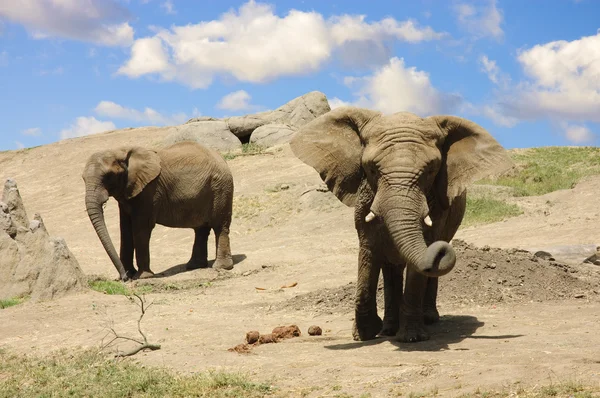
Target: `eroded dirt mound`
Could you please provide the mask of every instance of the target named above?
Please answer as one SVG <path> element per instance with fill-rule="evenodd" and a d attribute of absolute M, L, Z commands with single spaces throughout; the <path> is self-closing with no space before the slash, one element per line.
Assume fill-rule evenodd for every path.
<path fill-rule="evenodd" d="M 580 267 L 564 264 L 551 259 L 539 257 L 530 252 L 517 249 L 504 249 L 485 247 L 479 248 L 460 240 L 454 240 L 452 244 L 457 254 L 457 265 L 451 273 L 441 278 L 439 282 L 438 301 L 445 304 L 470 304 L 487 305 L 503 302 L 514 303 L 534 301 L 538 302 L 574 298 L 600 300 L 600 271 L 586 266 Z M 322 314 L 353 312 L 356 284 L 352 282 L 338 288 L 323 289 L 294 297 L 283 304 L 284 308 L 310 311 Z M 383 281 L 380 277 L 377 298 L 379 308 L 383 308 Z"/>
<path fill-rule="evenodd" d="M 83 289 L 85 285 L 85 278 L 76 259 L 67 247 L 63 239 L 50 237 L 40 215 L 35 213 L 33 221 L 29 221 L 28 217 L 15 181 L 8 179 L 5 184 L 3 195 L 0 204 L 0 299 L 30 296 L 32 300 L 39 300 L 50 299 L 74 291 Z"/>

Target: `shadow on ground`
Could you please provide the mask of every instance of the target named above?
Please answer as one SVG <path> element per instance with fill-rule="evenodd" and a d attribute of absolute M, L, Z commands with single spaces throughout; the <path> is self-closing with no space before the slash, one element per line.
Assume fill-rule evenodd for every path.
<path fill-rule="evenodd" d="M 162 272 L 156 274 L 153 278 L 161 278 L 168 277 L 182 273 L 188 272 L 193 270 L 186 270 L 186 264 L 178 264 Z M 239 263 L 245 260 L 248 257 L 244 254 L 233 254 L 232 257 L 234 266 Z M 210 269 L 216 260 L 208 260 L 208 266 L 204 269 Z"/>
<path fill-rule="evenodd" d="M 333 350 L 347 350 L 370 346 L 388 342 L 394 345 L 401 351 L 411 352 L 422 351 L 435 351 L 452 350 L 451 345 L 457 344 L 468 338 L 477 339 L 493 339 L 504 340 L 512 338 L 522 337 L 524 335 L 499 335 L 495 336 L 481 335 L 475 335 L 476 331 L 485 324 L 475 317 L 466 315 L 443 315 L 437 324 L 426 327 L 431 336 L 430 340 L 416 343 L 406 343 L 396 341 L 394 337 L 380 337 L 373 340 L 325 346 L 325 348 Z M 465 348 L 457 348 L 460 350 L 469 350 Z"/>

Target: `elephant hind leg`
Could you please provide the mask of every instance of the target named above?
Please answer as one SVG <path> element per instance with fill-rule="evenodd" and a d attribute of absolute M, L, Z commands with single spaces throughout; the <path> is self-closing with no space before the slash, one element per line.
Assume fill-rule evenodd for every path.
<path fill-rule="evenodd" d="M 189 261 L 186 265 L 186 269 L 191 270 L 201 268 L 208 268 L 208 263 L 207 258 L 208 254 L 207 247 L 208 239 L 210 232 L 210 226 L 202 226 L 204 227 L 194 228 L 195 236 L 193 248 L 191 257 Z"/>
<path fill-rule="evenodd" d="M 385 308 L 382 331 L 379 333 L 384 336 L 395 336 L 399 329 L 400 315 L 403 293 L 403 275 L 404 265 L 385 263 L 382 268 L 384 283 L 384 294 Z"/>
<path fill-rule="evenodd" d="M 233 261 L 231 253 L 229 235 L 229 226 L 224 226 L 222 227 L 214 228 L 215 237 L 216 243 L 216 259 L 213 268 L 216 269 L 231 270 L 233 267 Z"/>
<path fill-rule="evenodd" d="M 427 285 L 425 292 L 423 307 L 424 323 L 427 324 L 431 324 L 435 323 L 439 321 L 440 317 L 439 313 L 437 309 L 437 302 L 438 278 L 428 278 Z"/>

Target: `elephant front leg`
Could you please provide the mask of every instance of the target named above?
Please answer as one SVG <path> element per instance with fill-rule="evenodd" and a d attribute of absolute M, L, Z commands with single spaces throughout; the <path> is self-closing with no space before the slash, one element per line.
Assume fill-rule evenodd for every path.
<path fill-rule="evenodd" d="M 362 341 L 374 339 L 381 330 L 383 322 L 377 313 L 377 307 L 376 298 L 380 267 L 375 260 L 371 250 L 366 243 L 361 242 L 359 252 L 357 288 L 355 306 L 355 318 L 353 328 L 353 340 Z"/>
<path fill-rule="evenodd" d="M 231 253 L 229 235 L 229 229 L 228 225 L 223 227 L 214 229 L 216 244 L 216 259 L 213 268 L 216 269 L 231 270 L 233 267 L 233 261 Z"/>
<path fill-rule="evenodd" d="M 120 225 L 120 259 L 124 267 L 128 279 L 133 278 L 136 272 L 133 261 L 134 257 L 134 242 L 131 217 L 122 209 L 121 205 L 119 205 Z"/>
<path fill-rule="evenodd" d="M 134 234 L 133 232 L 135 250 L 135 254 L 138 270 L 133 279 L 142 279 L 151 277 L 155 274 L 150 269 L 150 256 L 149 245 L 153 226 L 146 223 L 134 223 Z"/>
<path fill-rule="evenodd" d="M 427 285 L 425 293 L 423 308 L 424 312 L 424 324 L 432 324 L 438 322 L 440 318 L 439 313 L 437 309 L 437 302 L 438 278 L 433 278 L 429 277 L 427 281 Z"/>
<path fill-rule="evenodd" d="M 380 334 L 384 336 L 395 336 L 399 330 L 400 314 L 400 310 L 402 302 L 403 292 L 403 275 L 404 265 L 398 265 L 386 263 L 382 268 L 382 270 L 384 281 L 384 288 L 385 310 L 383 322 L 383 327 Z"/>
<path fill-rule="evenodd" d="M 186 269 L 191 270 L 201 268 L 207 268 L 208 266 L 207 255 L 208 257 L 207 247 L 208 239 L 210 232 L 210 227 L 206 226 L 205 227 L 195 228 L 195 236 L 191 259 L 189 261 L 186 265 Z"/>
<path fill-rule="evenodd" d="M 427 283 L 427 277 L 407 267 L 406 286 L 404 291 L 401 318 L 401 326 L 397 334 L 397 340 L 405 342 L 415 342 L 429 340 L 429 335 L 425 328 L 423 320 L 423 300 Z"/>

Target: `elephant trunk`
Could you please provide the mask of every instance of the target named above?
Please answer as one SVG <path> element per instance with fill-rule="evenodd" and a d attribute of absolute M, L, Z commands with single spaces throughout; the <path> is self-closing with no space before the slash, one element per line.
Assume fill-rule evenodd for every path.
<path fill-rule="evenodd" d="M 377 194 L 372 208 L 376 214 L 380 215 L 388 230 L 394 244 L 401 256 L 406 261 L 407 265 L 420 273 L 430 277 L 440 277 L 451 271 L 456 262 L 456 256 L 454 250 L 447 242 L 437 241 L 427 247 L 423 232 L 423 218 L 428 214 L 423 214 L 422 207 L 424 200 L 423 195 L 415 189 L 400 190 L 395 188 L 388 187 L 379 190 Z"/>
<path fill-rule="evenodd" d="M 121 280 L 127 280 L 127 274 L 114 246 L 109 235 L 106 225 L 102 207 L 109 197 L 108 191 L 101 184 L 87 184 L 86 191 L 86 196 L 85 200 L 87 213 L 98 236 L 103 246 L 120 275 Z"/>

